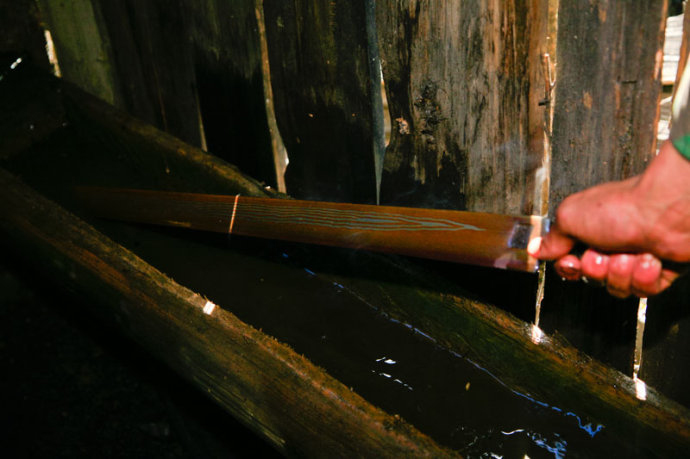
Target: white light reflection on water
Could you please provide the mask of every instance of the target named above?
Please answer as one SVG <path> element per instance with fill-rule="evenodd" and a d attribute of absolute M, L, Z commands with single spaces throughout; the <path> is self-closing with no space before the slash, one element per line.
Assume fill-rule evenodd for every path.
<path fill-rule="evenodd" d="M 370 370 L 375 374 L 391 380 L 396 383 L 401 385 L 411 391 L 414 389 L 409 384 L 405 383 L 401 380 L 399 378 L 395 378 L 390 374 L 383 372 L 378 372 L 375 370 Z M 386 356 L 384 356 L 374 360 L 378 363 L 382 363 L 388 365 L 394 365 L 398 362 Z"/>
<path fill-rule="evenodd" d="M 560 459 L 565 458 L 567 451 L 567 441 L 561 438 L 559 434 L 555 433 L 555 439 L 548 441 L 550 440 L 541 434 L 535 432 L 527 431 L 524 429 L 517 429 L 507 432 L 501 430 L 502 435 L 509 436 L 519 434 L 524 434 L 538 446 L 553 454 L 555 458 Z M 526 454 L 525 457 L 529 457 Z"/>
<path fill-rule="evenodd" d="M 502 380 L 485 368 L 468 358 L 464 357 L 456 352 L 449 350 L 450 353 L 458 358 L 464 359 L 464 360 L 485 373 L 501 385 L 516 395 L 526 399 L 535 404 L 544 408 L 549 409 L 562 414 L 567 417 L 573 417 L 577 422 L 579 428 L 587 433 L 592 439 L 598 433 L 606 427 L 601 424 L 594 425 L 590 422 L 585 424 L 580 416 L 571 411 L 565 411 L 561 408 L 554 406 L 538 400 L 527 394 L 518 391 L 505 384 Z"/>
<path fill-rule="evenodd" d="M 552 410 L 566 417 L 571 417 L 576 420 L 578 428 L 584 431 L 592 438 L 606 427 L 601 424 L 585 423 L 579 415 L 571 411 L 564 411 L 563 409 L 538 400 L 529 395 L 513 389 L 488 370 L 470 359 L 443 346 L 443 349 L 455 357 L 464 360 L 483 372 L 514 394 L 527 400 L 543 408 Z M 541 434 L 533 432 L 527 432 L 526 434 L 534 444 L 552 453 L 557 459 L 565 456 L 567 442 L 556 433 L 553 434 L 558 438 L 549 444 L 548 440 Z M 352 290 L 336 282 L 331 282 L 340 291 L 347 291 L 378 312 L 390 322 L 402 325 L 414 333 L 423 337 L 440 347 L 436 339 L 409 323 L 398 320 L 381 311 Z M 548 337 L 538 326 L 532 325 L 530 332 L 532 340 L 535 344 L 548 343 Z M 371 370 L 372 373 L 392 381 L 413 392 L 414 388 L 387 372 Z M 396 361 L 385 356 L 374 360 L 379 364 L 396 365 Z M 309 276 L 317 276 L 317 274 L 307 268 L 303 268 Z M 523 432 L 525 429 L 517 429 L 511 433 Z M 289 258 L 288 254 L 282 253 L 283 258 Z M 506 435 L 510 433 L 501 432 Z"/>

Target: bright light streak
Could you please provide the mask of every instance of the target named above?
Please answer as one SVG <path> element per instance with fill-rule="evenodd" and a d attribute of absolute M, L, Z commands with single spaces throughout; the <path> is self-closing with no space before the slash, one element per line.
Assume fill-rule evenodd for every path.
<path fill-rule="evenodd" d="M 53 70 L 53 74 L 57 77 L 62 77 L 61 72 L 51 33 L 49 30 L 45 29 L 44 32 L 45 43 L 45 47 L 49 62 L 51 65 Z"/>
<path fill-rule="evenodd" d="M 643 401 L 646 400 L 647 394 L 646 388 L 646 384 L 641 380 L 637 378 L 634 378 L 636 392 L 636 396 L 638 399 Z"/>
<path fill-rule="evenodd" d="M 544 333 L 538 326 L 534 325 L 532 325 L 531 335 L 531 339 L 534 344 L 540 344 L 542 341 L 544 337 Z"/>

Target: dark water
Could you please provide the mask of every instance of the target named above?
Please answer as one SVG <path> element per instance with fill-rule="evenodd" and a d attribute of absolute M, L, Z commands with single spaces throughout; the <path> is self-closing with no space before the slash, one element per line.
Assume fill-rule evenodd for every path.
<path fill-rule="evenodd" d="M 610 455 L 634 456 L 634 451 L 626 439 L 610 438 L 606 428 L 573 412 L 541 402 L 506 386 L 486 369 L 459 355 L 442 348 L 424 331 L 389 318 L 331 275 L 333 271 L 357 276 L 359 264 L 366 262 L 355 252 L 200 233 L 91 220 L 98 228 L 180 283 L 203 295 L 246 322 L 289 345 L 374 404 L 393 414 L 397 414 L 442 444 L 453 448 L 470 457 L 584 457 Z M 37 189 L 70 207 L 70 186 L 77 184 L 111 183 L 116 176 L 119 185 L 141 186 L 148 175 L 145 167 L 160 161 L 126 159 L 115 152 L 111 154 L 100 144 L 68 127 L 4 164 Z M 397 282 L 393 276 L 385 282 Z"/>

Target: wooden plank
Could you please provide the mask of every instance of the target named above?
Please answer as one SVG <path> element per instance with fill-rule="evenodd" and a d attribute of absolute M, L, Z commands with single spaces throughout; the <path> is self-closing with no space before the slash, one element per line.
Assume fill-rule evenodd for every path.
<path fill-rule="evenodd" d="M 261 39 L 255 0 L 234 0 L 230 2 L 223 0 L 185 0 L 180 2 L 181 15 L 185 18 L 185 28 L 193 43 L 193 68 L 207 150 L 240 168 L 246 174 L 275 188 L 279 180 L 274 159 L 274 152 L 267 113 L 262 60 Z M 169 2 L 163 2 L 168 9 Z"/>
<path fill-rule="evenodd" d="M 0 182 L 5 193 L 0 205 L 5 216 L 0 223 L 3 233 L 19 245 L 13 247 L 23 256 L 49 257 L 54 263 L 44 265 L 47 271 L 98 301 L 100 306 L 91 311 L 121 325 L 129 335 L 188 379 L 211 398 L 286 454 L 317 455 L 330 450 L 347 456 L 369 454 L 378 455 L 451 456 L 451 452 L 440 448 L 430 439 L 402 421 L 372 406 L 349 389 L 282 344 L 245 324 L 232 314 L 208 303 L 206 299 L 176 283 L 91 227 L 47 200 L 6 172 L 0 171 Z"/>
<path fill-rule="evenodd" d="M 666 14 L 666 0 L 659 0 L 637 3 L 627 3 L 602 0 L 593 2 L 583 1 L 561 2 L 559 11 L 558 50 L 558 67 L 552 149 L 551 205 L 553 209 L 569 194 L 599 183 L 626 178 L 642 171 L 654 153 L 660 92 L 661 62 Z"/>
<path fill-rule="evenodd" d="M 104 29 L 100 10 L 91 0 L 78 0 L 67 2 L 53 2 L 46 0 L 37 1 L 41 15 L 52 35 L 62 75 L 67 80 L 108 102 L 114 104 L 120 104 L 120 94 L 116 75 L 113 68 L 112 50 L 107 33 Z"/>
<path fill-rule="evenodd" d="M 181 374 L 283 452 L 291 454 L 319 455 L 327 451 L 367 455 L 405 454 L 441 456 L 450 455 L 399 418 L 385 414 L 285 346 L 238 320 L 233 314 L 211 305 L 200 295 L 180 285 L 3 171 L 0 175 L 0 183 L 7 192 L 0 208 L 7 218 L 0 221 L 0 230 L 17 254 L 29 260 L 53 260 L 36 266 L 92 300 L 93 313 L 110 321 Z M 349 284 L 364 300 L 386 305 L 387 314 L 432 333 L 438 343 L 481 363 L 488 357 L 495 372 L 514 389 L 538 398 L 548 392 L 562 406 L 577 406 L 578 413 L 586 413 L 605 425 L 607 435 L 623 438 L 634 431 L 636 452 L 673 455 L 690 445 L 690 418 L 686 411 L 659 396 L 652 388 L 646 388 L 646 403 L 636 398 L 634 381 L 580 354 L 576 350 L 544 336 L 536 340 L 531 328 L 500 311 L 465 299 L 455 298 L 417 287 L 434 280 L 412 271 L 410 284 L 397 287 L 378 283 L 374 278 L 350 279 Z"/>
<path fill-rule="evenodd" d="M 198 118 L 198 104 L 190 41 L 179 39 L 186 34 L 183 16 L 178 5 L 160 1 L 139 2 L 135 1 L 114 2 L 94 0 L 93 4 L 102 10 L 102 29 L 107 33 L 112 52 L 111 64 L 117 75 L 121 98 L 117 106 L 142 119 L 194 145 L 201 145 L 201 133 Z"/>
<path fill-rule="evenodd" d="M 160 1 L 144 2 L 98 2 L 113 51 L 113 61 L 122 97 L 120 108 L 194 145 L 201 146 L 236 165 L 252 176 L 274 187 L 277 182 L 265 105 L 260 43 L 254 1 L 228 2 L 209 0 L 204 3 L 185 1 L 173 3 Z"/>
<path fill-rule="evenodd" d="M 539 105 L 546 93 L 541 56 L 548 50 L 545 41 L 549 7 L 547 1 L 486 2 L 391 0 L 377 2 L 377 15 L 384 78 L 392 122 L 392 136 L 386 154 L 382 184 L 382 202 L 427 207 L 448 208 L 514 214 L 529 214 L 542 209 L 535 176 L 545 161 L 543 129 L 545 107 Z"/>
<path fill-rule="evenodd" d="M 599 183 L 626 178 L 642 171 L 654 153 L 661 86 L 661 61 L 666 13 L 666 1 L 626 2 L 577 0 L 570 2 L 561 2 L 558 17 L 558 64 L 553 125 L 550 206 L 552 210 L 568 195 Z M 603 290 L 577 284 L 569 285 L 560 282 L 555 274 L 551 273 L 542 310 L 541 326 L 549 332 L 557 330 L 579 348 L 631 375 L 637 306 L 636 300 L 621 301 L 612 298 Z"/>
<path fill-rule="evenodd" d="M 286 173 L 287 192 L 295 198 L 364 203 L 375 203 L 376 195 L 372 124 L 371 91 L 368 57 L 365 2 L 361 0 L 350 2 L 323 2 L 311 0 L 295 0 L 290 2 L 265 0 L 264 7 L 268 48 L 277 122 L 290 158 Z"/>

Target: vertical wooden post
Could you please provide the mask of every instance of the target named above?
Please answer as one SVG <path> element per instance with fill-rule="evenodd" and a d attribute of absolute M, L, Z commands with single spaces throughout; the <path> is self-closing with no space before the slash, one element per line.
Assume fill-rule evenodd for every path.
<path fill-rule="evenodd" d="M 109 35 L 121 88 L 124 109 L 194 145 L 203 144 L 211 152 L 237 165 L 247 173 L 273 186 L 277 183 L 264 100 L 260 42 L 254 0 L 228 2 L 209 0 L 203 2 L 181 1 L 113 2 L 101 0 L 100 5 Z"/>
<path fill-rule="evenodd" d="M 289 158 L 286 177 L 287 192 L 298 198 L 373 203 L 376 199 L 371 105 L 365 6 L 364 0 L 327 2 L 311 0 L 278 1 L 264 0 L 264 8 L 271 74 L 277 120 Z"/>
<path fill-rule="evenodd" d="M 139 2 L 128 0 L 117 2 L 94 0 L 93 4 L 102 12 L 102 27 L 107 34 L 112 53 L 110 64 L 113 68 L 119 85 L 120 100 L 116 105 L 128 112 L 194 145 L 201 145 L 201 133 L 197 117 L 198 107 L 192 61 L 190 40 L 179 38 L 187 35 L 179 5 L 158 1 Z"/>
<path fill-rule="evenodd" d="M 382 202 L 420 206 L 506 213 L 532 213 L 535 208 L 535 174 L 544 164 L 543 119 L 545 91 L 541 57 L 545 51 L 548 2 L 534 1 L 465 2 L 461 1 L 435 2 L 420 0 L 389 0 L 377 2 L 381 56 L 392 124 L 391 141 L 386 153 L 382 186 Z"/>
<path fill-rule="evenodd" d="M 663 0 L 643 2 L 617 2 L 609 0 L 560 1 L 558 20 L 558 62 L 552 143 L 551 206 L 552 211 L 569 194 L 602 182 L 622 179 L 641 172 L 654 153 L 660 93 L 661 62 L 667 2 Z M 580 284 L 566 285 L 560 282 L 554 274 L 547 285 L 541 324 L 548 333 L 557 330 L 578 347 L 630 375 L 637 309 L 635 300 L 621 301 L 612 298 L 602 289 L 589 288 Z"/>
<path fill-rule="evenodd" d="M 41 18 L 46 22 L 53 38 L 63 77 L 67 80 L 76 84 L 88 92 L 112 104 L 119 103 L 120 95 L 118 91 L 116 78 L 112 66 L 112 53 L 107 33 L 102 26 L 102 19 L 98 5 L 93 5 L 91 0 L 77 0 L 69 2 L 53 2 L 46 0 L 38 0 Z"/>
<path fill-rule="evenodd" d="M 193 63 L 203 126 L 209 151 L 236 165 L 245 173 L 275 188 L 278 182 L 265 100 L 260 35 L 255 0 L 205 0 L 201 2 L 193 0 L 182 0 L 181 7 L 187 29 L 193 44 Z"/>

